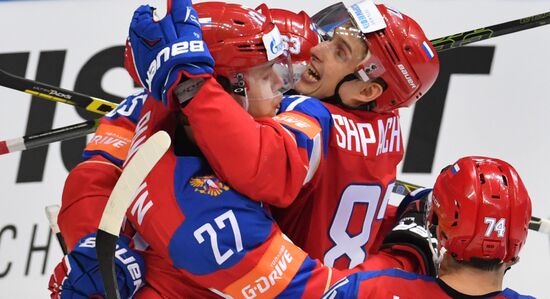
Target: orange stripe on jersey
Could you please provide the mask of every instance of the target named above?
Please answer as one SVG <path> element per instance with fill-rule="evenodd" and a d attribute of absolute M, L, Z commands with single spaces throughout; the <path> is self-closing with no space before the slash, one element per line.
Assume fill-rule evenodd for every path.
<path fill-rule="evenodd" d="M 120 160 L 125 160 L 129 149 L 131 141 L 134 135 L 134 132 L 119 126 L 101 124 L 98 128 L 94 136 L 86 147 L 85 151 L 103 151 Z"/>
<path fill-rule="evenodd" d="M 312 138 L 321 132 L 321 128 L 319 124 L 313 119 L 308 117 L 301 113 L 294 111 L 288 111 L 280 114 L 272 118 L 276 121 L 280 123 L 302 132 L 310 138 Z"/>
<path fill-rule="evenodd" d="M 277 233 L 266 252 L 258 262 L 257 266 L 241 278 L 225 288 L 223 292 L 235 298 L 274 298 L 284 290 L 292 280 L 301 266 L 307 255 L 295 245 L 283 237 L 282 233 Z"/>

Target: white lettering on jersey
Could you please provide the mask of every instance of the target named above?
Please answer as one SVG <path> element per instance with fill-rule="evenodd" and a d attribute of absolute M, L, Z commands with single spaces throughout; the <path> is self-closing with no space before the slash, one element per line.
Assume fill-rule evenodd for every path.
<path fill-rule="evenodd" d="M 100 144 L 111 145 L 116 148 L 121 148 L 125 146 L 128 142 L 120 139 L 120 138 L 108 136 L 99 135 L 95 135 L 91 140 L 89 144 L 94 144 L 98 145 Z"/>
<path fill-rule="evenodd" d="M 153 205 L 153 201 L 148 198 L 147 182 L 143 182 L 138 189 L 132 201 L 132 203 L 139 194 L 139 198 L 133 205 L 131 211 L 131 215 L 135 217 L 136 211 L 138 212 L 137 220 L 139 225 L 141 225 L 144 217 L 148 211 Z"/>
<path fill-rule="evenodd" d="M 339 147 L 360 153 L 367 157 L 368 154 L 368 144 L 376 143 L 376 137 L 372 125 L 369 123 L 356 123 L 351 119 L 346 118 L 348 117 L 333 114 L 333 116 L 335 127 L 338 133 L 337 138 L 337 143 Z"/>
<path fill-rule="evenodd" d="M 282 247 L 277 256 L 270 265 L 275 268 L 270 274 L 260 277 L 254 281 L 254 284 L 249 284 L 242 289 L 241 292 L 246 299 L 250 299 L 258 297 L 257 291 L 262 294 L 268 291 L 271 287 L 275 285 L 277 281 L 282 279 L 287 269 L 289 264 L 293 261 L 294 258 L 284 245 Z"/>
<path fill-rule="evenodd" d="M 391 117 L 384 120 L 379 120 L 374 124 L 367 122 L 357 122 L 342 115 L 332 114 L 336 131 L 336 141 L 338 146 L 349 151 L 360 153 L 364 156 L 368 156 L 368 144 L 377 144 L 376 156 L 390 152 L 400 151 L 401 147 L 401 134 L 398 116 Z M 376 129 L 373 127 L 377 125 L 378 139 L 375 133 Z"/>
<path fill-rule="evenodd" d="M 141 145 L 145 140 L 147 136 L 144 135 L 144 132 L 146 132 L 148 128 L 148 124 L 150 120 L 151 112 L 152 111 L 149 111 L 143 115 L 140 119 L 136 127 L 134 138 L 132 140 L 132 144 L 125 162 L 124 164 L 126 164 L 131 158 L 139 148 Z"/>
<path fill-rule="evenodd" d="M 395 151 L 400 151 L 401 134 L 400 130 L 400 126 L 398 117 L 392 117 L 387 119 L 385 125 L 383 120 L 378 120 L 379 141 L 381 140 L 378 145 L 377 151 L 377 155 Z"/>
<path fill-rule="evenodd" d="M 295 125 L 299 128 L 309 128 L 312 126 L 311 125 L 301 120 L 290 115 L 276 115 L 278 116 L 274 116 L 273 119 L 280 122 L 285 122 L 290 123 Z"/>

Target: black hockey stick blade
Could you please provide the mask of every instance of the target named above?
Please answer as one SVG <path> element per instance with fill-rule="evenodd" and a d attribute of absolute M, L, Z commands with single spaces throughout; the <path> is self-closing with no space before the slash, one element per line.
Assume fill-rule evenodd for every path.
<path fill-rule="evenodd" d="M 550 235 L 550 220 L 532 216 L 529 225 L 529 229 L 540 232 L 545 234 Z M 401 195 L 406 195 L 415 190 L 424 187 L 417 185 L 408 183 L 397 179 L 393 188 L 392 192 Z"/>
<path fill-rule="evenodd" d="M 111 234 L 99 228 L 96 235 L 96 253 L 98 258 L 100 271 L 105 291 L 106 299 L 119 299 L 121 298 L 118 287 L 114 261 L 117 241 L 119 236 Z"/>
<path fill-rule="evenodd" d="M 86 135 L 95 132 L 100 120 L 90 120 L 85 122 L 59 128 L 12 139 L 0 141 L 0 155 L 35 148 L 59 141 L 68 140 Z"/>
<path fill-rule="evenodd" d="M 9 88 L 21 91 L 46 100 L 59 102 L 83 108 L 91 112 L 103 115 L 106 114 L 117 106 L 116 103 L 93 97 L 40 82 L 34 81 L 11 74 L 0 69 L 0 85 Z M 121 98 L 116 100 L 120 102 Z"/>
<path fill-rule="evenodd" d="M 133 197 L 145 178 L 168 149 L 171 143 L 169 135 L 163 131 L 159 131 L 152 136 L 139 148 L 135 154 L 126 165 L 111 194 L 106 205 L 100 222 L 96 240 L 96 250 L 99 263 L 99 267 L 105 289 L 107 299 L 119 299 L 118 285 L 116 279 L 115 265 L 114 261 L 117 241 L 126 211 Z"/>

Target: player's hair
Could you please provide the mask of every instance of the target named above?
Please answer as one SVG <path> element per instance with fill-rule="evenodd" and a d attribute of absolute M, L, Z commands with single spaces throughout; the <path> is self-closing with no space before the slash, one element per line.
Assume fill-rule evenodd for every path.
<path fill-rule="evenodd" d="M 498 270 L 504 263 L 499 259 L 485 259 L 476 257 L 472 257 L 470 261 L 458 260 L 451 256 L 451 264 L 456 268 L 458 266 L 464 266 L 474 268 L 480 270 L 491 272 Z"/>

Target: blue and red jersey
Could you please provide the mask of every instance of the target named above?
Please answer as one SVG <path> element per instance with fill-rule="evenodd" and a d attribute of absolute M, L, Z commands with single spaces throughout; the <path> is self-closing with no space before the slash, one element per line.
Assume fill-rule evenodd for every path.
<path fill-rule="evenodd" d="M 323 297 L 323 299 L 352 298 L 361 298 L 359 299 L 374 298 L 409 299 L 425 298 L 436 299 L 467 298 L 482 298 L 505 299 L 531 299 L 535 297 L 521 295 L 510 289 L 479 296 L 470 296 L 459 293 L 449 287 L 442 287 L 434 278 L 417 274 L 394 269 L 387 270 L 355 273 L 344 279 L 336 283 Z"/>
<path fill-rule="evenodd" d="M 177 297 L 183 291 L 188 296 L 209 296 L 207 290 L 211 290 L 210 297 L 217 297 L 213 293 L 228 295 L 234 298 L 318 298 L 332 283 L 343 275 L 311 259 L 300 249 L 284 236 L 262 203 L 250 200 L 235 191 L 216 177 L 204 159 L 200 157 L 177 156 L 170 150 L 158 163 L 141 186 L 127 212 L 127 218 L 148 246 L 144 253 L 147 266 L 147 284 L 165 297 Z M 161 256 L 157 263 L 167 263 L 173 267 L 171 275 L 179 279 L 175 286 L 155 277 L 156 265 L 150 268 L 149 255 Z M 198 285 L 194 290 L 188 287 L 193 284 Z"/>
<path fill-rule="evenodd" d="M 146 287 L 138 292 L 135 298 L 194 296 L 205 298 L 225 294 L 243 298 L 280 297 L 318 297 L 335 281 L 344 276 L 343 272 L 331 269 L 310 258 L 284 236 L 260 197 L 253 201 L 235 191 L 216 176 L 201 156 L 177 155 L 172 151 L 164 157 L 141 187 L 128 211 L 128 220 L 139 231 L 134 238 L 146 261 Z M 108 197 L 121 172 L 119 167 L 124 161 L 116 158 L 120 149 L 106 138 L 96 139 L 108 141 L 92 143 L 86 148 L 90 158 L 75 168 L 68 177 L 63 198 L 62 215 L 59 219 L 63 234 L 73 243 L 88 233 L 95 231 Z M 176 117 L 155 100 L 148 101 L 138 94 L 130 98 L 122 108 L 126 115 L 110 116 L 105 120 L 109 126 L 103 131 L 105 136 L 123 136 L 113 122 L 120 121 L 124 130 L 129 122 L 134 128 L 134 133 L 128 137 L 133 143 L 124 149 L 131 156 L 140 144 L 156 131 L 163 129 L 176 137 Z M 304 144 L 304 150 L 297 152 L 296 160 L 316 161 L 301 169 L 306 175 L 300 186 L 314 179 L 314 175 L 307 176 L 324 161 L 314 150 L 328 151 L 326 131 L 311 126 L 313 119 L 305 114 L 284 114 L 278 122 L 268 118 L 264 122 L 281 129 L 279 122 L 286 122 L 281 132 L 290 145 Z M 398 258 L 386 253 L 379 253 L 353 271 L 396 267 L 411 269 L 416 266 L 406 258 Z M 314 102 L 306 101 L 300 106 L 306 111 L 310 109 L 326 109 Z M 315 122 L 323 122 L 330 126 L 331 119 L 316 118 Z M 136 114 L 141 109 L 140 118 L 123 119 Z M 300 103 L 303 97 L 291 97 Z M 75 229 L 74 222 L 83 224 Z M 288 193 L 281 189 L 279 195 Z M 286 139 L 293 130 L 292 138 Z M 195 134 L 195 138 L 200 139 L 201 135 Z M 131 105 L 132 100 L 140 102 Z"/>
<path fill-rule="evenodd" d="M 396 176 L 396 167 L 403 155 L 403 149 L 398 112 L 379 114 L 366 111 L 344 109 L 304 96 L 292 96 L 284 98 L 278 115 L 272 119 L 253 119 L 213 80 L 207 80 L 186 108 L 182 110 L 193 127 L 198 145 L 218 176 L 246 196 L 274 206 L 273 214 L 284 233 L 314 258 L 320 259 L 327 265 L 342 269 L 351 268 L 364 262 L 369 254 L 375 253 L 384 235 L 394 223 L 394 210 L 387 205 Z"/>
<path fill-rule="evenodd" d="M 127 213 L 128 221 L 138 231 L 134 238 L 135 244 L 145 258 L 147 286 L 136 294 L 136 298 L 178 298 L 182 297 L 219 298 L 219 294 L 226 294 L 236 298 L 317 298 L 344 274 L 324 266 L 318 261 L 313 260 L 281 233 L 266 207 L 260 202 L 247 199 L 216 178 L 204 159 L 199 156 L 177 156 L 172 149 L 160 161 L 140 187 Z M 86 233 L 95 231 L 108 197 L 121 172 L 118 166 L 124 162 L 113 159 L 120 149 L 113 146 L 113 142 L 91 143 L 87 149 L 90 158 L 75 168 L 68 177 L 63 198 L 63 215 L 59 220 L 63 233 L 70 241 L 71 246 Z M 157 106 L 155 101 L 148 101 L 139 118 L 129 120 L 135 125 L 135 133 L 130 136 L 133 144 L 126 147 L 126 153 L 130 154 L 152 134 L 162 127 L 172 134 L 176 134 L 176 119 L 172 113 Z M 109 121 L 108 126 L 98 132 L 109 132 L 105 136 L 112 136 L 122 128 L 114 128 Z M 82 223 L 77 229 L 74 223 Z M 146 101 L 140 98 L 142 104 Z"/>
<path fill-rule="evenodd" d="M 62 197 L 62 204 L 58 219 L 58 223 L 68 248 L 72 249 L 79 239 L 97 230 L 104 207 L 112 190 L 122 171 L 121 167 L 127 155 L 141 111 L 147 97 L 145 91 L 130 96 L 118 105 L 116 109 L 100 119 L 99 125 L 94 136 L 87 145 L 83 153 L 84 161 L 80 163 L 71 171 L 66 179 Z"/>

